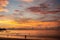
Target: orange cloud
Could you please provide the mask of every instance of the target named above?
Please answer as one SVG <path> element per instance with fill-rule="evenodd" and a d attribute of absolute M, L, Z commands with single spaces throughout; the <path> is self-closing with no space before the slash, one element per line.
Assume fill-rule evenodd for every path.
<path fill-rule="evenodd" d="M 8 1 L 9 0 L 0 0 L 0 12 L 6 12 L 5 9 L 6 5 L 7 7 Z"/>
<path fill-rule="evenodd" d="M 28 2 L 33 2 L 33 0 L 23 0 L 21 1 Z"/>
<path fill-rule="evenodd" d="M 0 0 L 0 5 L 5 7 L 6 5 L 7 7 L 8 1 L 7 0 Z"/>
<path fill-rule="evenodd" d="M 57 27 L 60 26 L 59 24 L 60 22 L 41 22 L 41 21 L 36 21 L 36 20 L 29 20 L 29 21 L 23 22 L 20 20 L 20 22 L 19 23 L 13 20 L 10 20 L 10 19 L 0 20 L 0 24 L 2 24 L 2 25 L 0 25 L 1 28 L 1 26 L 5 28 L 32 28 L 33 27 L 33 28 L 38 28 L 41 27 L 41 28 L 45 28 L 48 27 L 48 28 L 51 28 L 51 27 Z M 4 25 L 3 24 L 4 24 Z"/>
<path fill-rule="evenodd" d="M 3 10 L 2 6 L 1 8 L 0 6 L 0 12 L 4 11 Z"/>
<path fill-rule="evenodd" d="M 9 12 L 9 10 L 2 7 L 0 8 L 0 12 Z"/>
<path fill-rule="evenodd" d="M 8 9 L 4 9 L 4 12 L 9 12 L 9 10 Z"/>
<path fill-rule="evenodd" d="M 44 28 L 49 27 L 55 27 L 60 26 L 59 24 L 60 22 L 54 22 L 56 21 L 50 22 L 43 22 L 35 20 L 31 20 L 24 22 L 20 22 L 20 24 L 23 24 L 19 26 L 26 26 L 30 27 L 28 26 L 32 27 L 40 27 Z M 41 26 L 39 26 L 39 25 L 40 25 Z"/>

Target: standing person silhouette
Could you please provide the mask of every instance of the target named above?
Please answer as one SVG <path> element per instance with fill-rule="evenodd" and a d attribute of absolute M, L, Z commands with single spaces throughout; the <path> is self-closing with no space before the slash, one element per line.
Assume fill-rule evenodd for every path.
<path fill-rule="evenodd" d="M 28 35 L 25 35 L 25 40 L 27 36 Z"/>

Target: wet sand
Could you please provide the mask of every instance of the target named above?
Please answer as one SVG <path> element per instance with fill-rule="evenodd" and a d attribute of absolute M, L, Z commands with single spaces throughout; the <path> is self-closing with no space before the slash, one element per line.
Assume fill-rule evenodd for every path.
<path fill-rule="evenodd" d="M 3 32 L 4 31 L 0 32 L 0 40 L 59 40 L 60 38 L 60 30 L 9 30 L 5 31 Z M 26 36 L 26 37 L 25 38 L 25 36 Z"/>

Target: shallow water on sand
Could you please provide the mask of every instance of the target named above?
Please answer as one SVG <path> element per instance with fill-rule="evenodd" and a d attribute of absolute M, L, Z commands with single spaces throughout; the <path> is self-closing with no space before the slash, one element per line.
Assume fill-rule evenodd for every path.
<path fill-rule="evenodd" d="M 57 40 L 58 37 L 60 37 L 60 33 L 59 35 L 60 31 L 58 30 L 8 30 L 0 32 L 0 37 L 5 38 L 12 38 L 25 39 L 40 39 L 45 40 L 43 39 L 48 40 Z"/>

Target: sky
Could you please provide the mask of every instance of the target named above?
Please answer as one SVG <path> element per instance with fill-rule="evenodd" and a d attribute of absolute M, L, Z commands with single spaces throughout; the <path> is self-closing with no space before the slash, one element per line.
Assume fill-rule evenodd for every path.
<path fill-rule="evenodd" d="M 11 34 L 11 36 L 12 38 L 21 38 L 18 36 L 15 37 L 15 36 L 12 36 L 14 34 L 15 35 L 14 33 L 18 33 L 18 35 L 21 35 L 22 34 L 23 35 L 39 36 L 40 35 L 41 36 L 41 35 L 45 35 L 48 34 L 48 35 L 54 35 L 58 33 L 58 31 L 57 32 L 56 31 L 51 31 L 51 30 L 50 31 L 48 30 L 48 31 L 45 31 L 45 30 L 42 31 L 42 30 L 39 31 L 39 30 L 31 30 L 31 31 L 30 30 L 27 30 L 28 31 L 24 30 L 22 31 L 22 30 L 11 30 L 12 31 L 8 30 L 9 28 L 12 28 L 12 29 L 15 28 L 16 29 L 18 28 L 19 29 L 20 28 L 20 29 L 23 29 L 26 28 L 26 29 L 34 29 L 35 28 L 35 29 L 48 29 L 48 28 L 58 28 L 59 29 L 60 26 L 60 0 L 0 0 L 0 28 L 3 28 L 3 29 L 6 28 L 8 31 L 5 32 L 5 31 L 4 32 L 0 32 L 1 35 L 1 37 L 6 37 L 6 35 L 8 35 L 10 39 L 10 36 L 9 36 Z M 7 34 L 5 35 L 5 34 Z M 8 35 L 8 34 L 10 34 Z M 43 33 L 44 32 L 44 33 Z M 52 33 L 51 33 L 52 32 Z M 13 34 L 12 33 L 13 33 Z M 51 34 L 50 33 L 51 33 Z M 35 38 L 36 38 L 36 37 Z M 37 38 L 38 38 L 38 37 Z"/>
<path fill-rule="evenodd" d="M 57 22 L 59 24 L 60 21 L 60 0 L 0 0 L 0 23 L 8 22 L 9 21 L 10 24 L 13 21 L 17 24 L 16 22 L 20 22 L 23 21 L 24 22 L 26 21 L 27 22 L 27 20 L 33 20 L 35 24 L 37 22 L 38 23 L 38 20 L 40 22 L 41 21 L 41 22 L 43 21 L 46 22 L 46 21 L 51 22 L 52 20 L 53 22 Z M 2 20 L 4 20 L 3 22 Z M 7 21 L 7 20 L 9 20 Z M 37 21 L 35 22 L 35 21 Z M 11 22 L 10 22 L 11 21 Z M 31 22 L 31 21 L 30 22 Z M 14 23 L 13 24 L 14 24 Z"/>
<path fill-rule="evenodd" d="M 46 21 L 51 20 L 58 20 L 59 19 L 60 21 L 59 17 L 60 18 L 59 14 L 60 16 L 60 13 L 59 12 L 52 14 L 54 13 L 48 13 L 44 14 L 40 12 L 34 13 L 32 12 L 35 10 L 31 11 L 27 11 L 28 8 L 35 7 L 39 7 L 39 10 L 41 9 L 45 11 L 48 10 L 50 11 L 53 10 L 51 11 L 56 10 L 57 10 L 57 7 L 59 7 L 58 3 L 59 5 L 59 0 L 54 0 L 56 1 L 52 0 L 1 0 L 1 1 L 0 5 L 1 3 L 0 10 L 0 14 L 5 15 L 7 15 L 7 17 L 10 13 L 12 16 L 14 12 L 16 15 L 14 17 L 19 18 L 20 17 L 21 18 L 25 18 L 38 19 L 39 20 L 40 19 L 42 21 L 48 20 Z M 40 8 L 40 6 L 44 5 L 47 4 L 50 5 L 48 7 L 50 8 L 43 9 L 45 8 Z M 20 16 L 18 17 L 19 13 L 22 15 L 24 16 Z M 38 8 L 34 9 L 38 11 Z M 53 18 L 56 17 L 58 18 Z M 41 4 L 43 5 L 40 5 Z M 55 4 L 56 4 L 56 5 L 55 6 Z M 47 16 L 47 17 L 46 18 L 46 16 Z M 44 3 L 45 3 L 45 4 L 44 4 Z"/>

